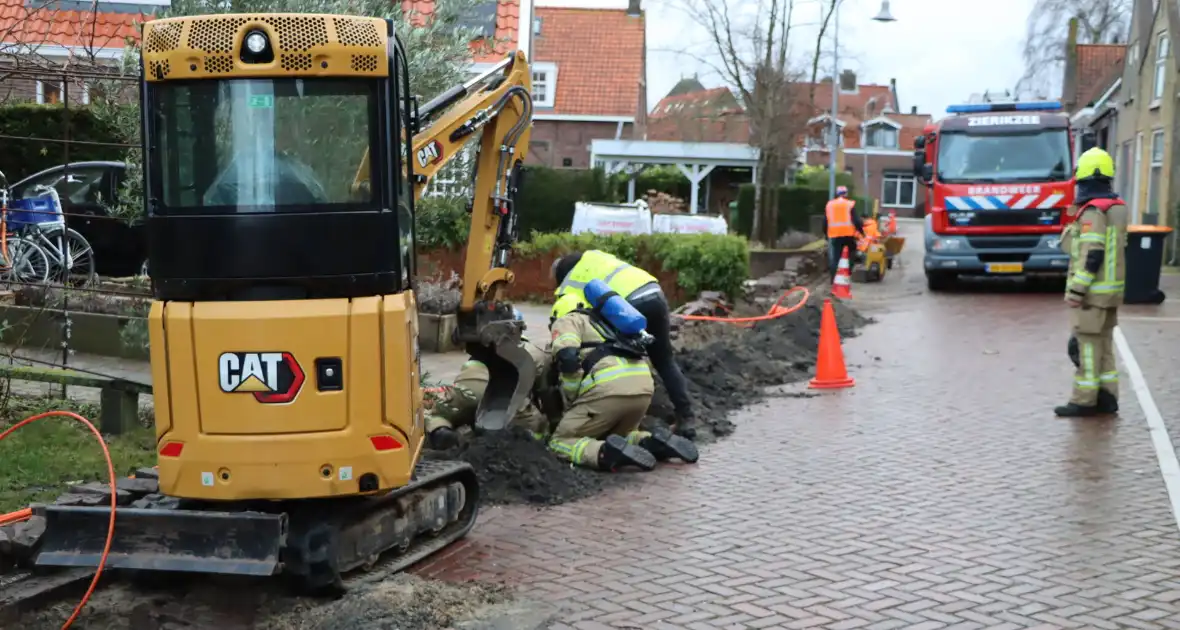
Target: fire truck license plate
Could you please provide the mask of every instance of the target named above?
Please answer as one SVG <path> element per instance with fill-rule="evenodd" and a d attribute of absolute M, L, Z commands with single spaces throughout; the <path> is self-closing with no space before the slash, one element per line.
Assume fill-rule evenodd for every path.
<path fill-rule="evenodd" d="M 989 263 L 987 266 L 987 273 L 993 273 L 1002 274 L 1021 273 L 1023 270 L 1023 263 Z"/>

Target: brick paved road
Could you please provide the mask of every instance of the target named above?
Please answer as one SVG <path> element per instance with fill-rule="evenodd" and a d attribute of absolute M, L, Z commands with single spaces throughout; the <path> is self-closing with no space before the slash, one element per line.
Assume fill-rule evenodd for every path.
<path fill-rule="evenodd" d="M 860 303 L 876 304 L 880 322 L 845 345 L 858 385 L 854 390 L 805 399 L 782 397 L 737 415 L 738 434 L 708 449 L 699 466 L 656 471 L 635 484 L 583 502 L 542 511 L 520 508 L 488 509 L 470 538 L 415 571 L 449 579 L 497 579 L 519 584 L 530 593 L 564 605 L 558 628 L 712 629 L 717 628 L 1180 628 L 1180 539 L 1141 411 L 1128 391 L 1121 420 L 1070 421 L 1053 419 L 1050 408 L 1065 399 L 1070 376 L 1059 296 L 1027 293 L 927 295 L 921 287 L 921 267 L 911 259 L 906 277 L 895 276 L 879 287 L 855 286 Z M 916 292 L 901 303 L 889 297 Z"/>

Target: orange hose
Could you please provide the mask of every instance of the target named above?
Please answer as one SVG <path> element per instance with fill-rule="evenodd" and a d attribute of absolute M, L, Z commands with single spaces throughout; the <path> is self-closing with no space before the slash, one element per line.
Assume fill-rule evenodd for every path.
<path fill-rule="evenodd" d="M 0 514 L 0 526 L 6 525 L 27 520 L 32 514 L 30 507 L 7 514 Z"/>
<path fill-rule="evenodd" d="M 85 425 L 98 441 L 102 449 L 108 472 L 111 498 L 108 530 L 102 554 L 94 575 L 87 590 L 71 615 L 63 625 L 61 630 L 68 630 L 79 616 L 95 590 L 102 574 L 109 554 L 113 539 L 117 503 L 116 492 L 116 478 L 113 464 L 109 450 L 98 429 L 88 420 L 80 415 L 68 411 L 56 410 L 35 415 L 22 420 L 0 434 L 0 442 L 24 426 L 45 418 L 54 416 L 71 418 Z"/>
<path fill-rule="evenodd" d="M 673 316 L 692 321 L 710 321 L 734 324 L 751 324 L 755 322 L 776 319 L 797 311 L 805 305 L 810 296 L 809 290 L 805 287 L 797 286 L 783 293 L 771 308 L 766 315 L 747 317 L 726 317 L 672 314 Z M 788 296 L 797 292 L 803 292 L 803 298 L 789 308 L 780 306 Z"/>

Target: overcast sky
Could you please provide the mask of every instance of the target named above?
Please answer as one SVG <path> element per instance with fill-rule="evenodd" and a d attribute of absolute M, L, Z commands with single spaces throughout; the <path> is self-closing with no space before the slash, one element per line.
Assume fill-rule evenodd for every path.
<path fill-rule="evenodd" d="M 897 21 L 886 23 L 871 21 L 881 8 L 881 0 L 843 0 L 840 11 L 840 46 L 851 58 L 840 61 L 841 68 L 856 70 L 860 83 L 888 84 L 890 78 L 896 78 L 902 112 L 916 105 L 921 113 L 943 115 L 947 105 L 988 89 L 1013 89 L 1023 70 L 1021 52 L 1026 20 L 1035 0 L 890 0 L 890 9 Z M 647 17 L 649 106 L 654 106 L 682 76 L 697 72 L 707 88 L 725 84 L 707 66 L 677 51 L 695 43 L 707 50 L 707 34 L 682 10 L 684 0 L 642 0 Z M 795 26 L 793 52 L 799 63 L 809 61 L 822 6 L 820 0 L 795 0 Z M 625 7 L 627 0 L 579 0 L 582 6 Z M 755 6 L 759 0 L 728 0 L 730 6 Z M 574 3 L 569 0 L 539 0 L 537 5 Z M 820 75 L 831 74 L 830 61 Z M 824 46 L 830 51 L 831 39 Z"/>

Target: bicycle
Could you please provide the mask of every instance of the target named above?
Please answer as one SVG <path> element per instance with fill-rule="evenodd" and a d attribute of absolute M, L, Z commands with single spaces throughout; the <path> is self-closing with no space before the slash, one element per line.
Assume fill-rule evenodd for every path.
<path fill-rule="evenodd" d="M 43 249 L 35 243 L 15 235 L 11 239 L 8 231 L 9 201 L 8 182 L 4 173 L 0 170 L 0 282 L 14 282 L 30 284 L 41 284 L 47 282 L 50 274 L 50 264 L 49 257 Z"/>
<path fill-rule="evenodd" d="M 9 224 L 16 237 L 40 247 L 48 258 L 50 266 L 49 273 L 50 280 L 65 285 L 87 286 L 97 280 L 93 250 L 89 242 L 79 233 L 66 225 L 59 194 L 52 186 L 36 185 L 32 191 L 41 194 L 36 197 L 20 200 L 23 212 L 14 214 Z"/>

